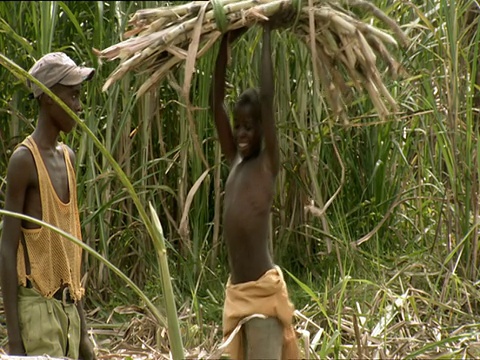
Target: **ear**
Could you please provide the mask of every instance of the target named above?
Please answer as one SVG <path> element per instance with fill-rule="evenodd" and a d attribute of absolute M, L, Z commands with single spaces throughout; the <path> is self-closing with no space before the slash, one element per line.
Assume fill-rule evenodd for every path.
<path fill-rule="evenodd" d="M 52 98 L 48 95 L 44 93 L 43 92 L 40 98 L 40 102 L 46 105 L 52 105 L 54 102 Z"/>
<path fill-rule="evenodd" d="M 53 101 L 47 94 L 43 93 L 37 98 L 38 104 L 39 106 L 44 108 L 49 107 L 52 105 Z"/>

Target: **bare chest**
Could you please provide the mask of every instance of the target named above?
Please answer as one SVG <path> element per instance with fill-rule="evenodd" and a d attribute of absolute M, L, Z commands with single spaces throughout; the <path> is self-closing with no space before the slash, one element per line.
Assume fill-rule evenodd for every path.
<path fill-rule="evenodd" d="M 34 170 L 29 173 L 29 185 L 26 190 L 23 208 L 23 212 L 27 215 L 35 218 L 41 220 L 43 219 L 43 210 L 41 198 L 41 184 L 44 183 L 44 189 L 64 204 L 68 204 L 70 200 L 70 192 L 68 174 L 67 168 L 63 151 L 60 147 L 57 150 L 49 153 L 41 152 L 41 163 L 38 159 L 34 164 Z M 23 228 L 38 228 L 39 226 L 33 223 L 26 221 L 22 221 Z"/>
<path fill-rule="evenodd" d="M 70 196 L 67 166 L 65 160 L 63 153 L 62 154 L 45 159 L 44 158 L 44 163 L 48 173 L 49 180 L 54 192 L 59 199 L 64 203 L 68 203 Z"/>
<path fill-rule="evenodd" d="M 44 154 L 46 153 L 41 153 L 42 160 L 47 173 L 39 172 L 38 170 L 41 166 L 40 164 L 36 164 L 37 170 L 35 173 L 34 181 L 26 200 L 27 205 L 31 201 L 32 203 L 36 203 L 36 198 L 40 203 L 40 181 L 39 176 L 42 176 L 42 182 L 46 184 L 46 190 L 52 191 L 54 195 L 63 203 L 68 203 L 70 199 L 70 194 L 68 173 L 63 151 L 57 151 L 56 153 Z M 29 199 L 30 196 L 34 199 Z"/>
<path fill-rule="evenodd" d="M 233 167 L 227 180 L 225 191 L 225 211 L 230 212 L 240 211 L 245 214 L 251 212 L 252 215 L 264 212 L 269 212 L 273 198 L 274 188 L 274 177 L 262 163 L 260 158 L 255 161 L 240 162 Z"/>

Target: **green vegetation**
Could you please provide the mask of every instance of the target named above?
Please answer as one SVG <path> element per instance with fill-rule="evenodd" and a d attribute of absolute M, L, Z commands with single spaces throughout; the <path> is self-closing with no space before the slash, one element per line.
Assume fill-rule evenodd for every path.
<path fill-rule="evenodd" d="M 325 89 L 314 88 L 309 49 L 286 31 L 278 31 L 273 38 L 278 126 L 282 163 L 271 222 L 275 261 L 284 269 L 291 296 L 299 312 L 296 323 L 304 345 L 310 345 L 310 355 L 322 358 L 471 358 L 480 357 L 478 304 L 479 230 L 479 93 L 480 73 L 477 64 L 480 36 L 478 7 L 473 0 L 432 0 L 407 2 L 380 0 L 375 4 L 400 24 L 412 41 L 407 50 L 390 49 L 403 66 L 404 74 L 393 80 L 385 73 L 384 81 L 399 106 L 399 112 L 381 121 L 368 94 L 356 92 L 348 108 L 349 126 L 335 120 L 325 100 Z M 100 90 L 118 62 L 99 62 L 91 48 L 104 49 L 122 40 L 128 19 L 137 10 L 166 4 L 152 1 L 68 2 L 0 2 L 0 47 L 2 55 L 27 70 L 44 52 L 64 51 L 76 61 L 97 68 L 95 79 L 85 84 L 83 126 L 64 138 L 77 153 L 77 178 L 84 242 L 126 275 L 166 317 L 165 270 L 151 236 L 155 231 L 150 202 L 163 225 L 168 263 L 185 353 L 203 358 L 220 344 L 224 284 L 229 276 L 221 233 L 221 199 L 228 168 L 220 161 L 220 150 L 207 104 L 216 45 L 197 62 L 191 88 L 191 110 L 177 90 L 183 82 L 183 67 L 176 68 L 156 90 L 136 100 L 133 93 L 146 81 L 146 75 L 131 73 L 112 85 L 106 93 Z M 168 333 L 150 312 L 144 300 L 100 258 L 90 255 L 87 260 L 87 309 L 99 355 L 135 353 L 169 354 Z M 6 165 L 14 146 L 33 130 L 36 109 L 23 84 L 7 67 L 0 66 L 0 210 L 4 207 Z M 245 87 L 258 85 L 260 27 L 254 27 L 235 45 L 229 73 L 228 99 L 234 99 Z M 3 326 L 0 330 L 0 347 L 7 343 Z M 98 139 L 112 159 L 99 150 L 94 138 Z M 111 159 L 125 172 L 121 180 Z M 361 18 L 382 27 L 376 20 L 365 15 Z M 328 203 L 329 207 L 317 217 L 318 210 Z"/>

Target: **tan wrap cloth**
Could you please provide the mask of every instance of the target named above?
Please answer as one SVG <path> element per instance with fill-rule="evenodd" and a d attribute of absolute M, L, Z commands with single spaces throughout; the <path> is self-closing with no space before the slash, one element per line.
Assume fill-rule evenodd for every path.
<path fill-rule="evenodd" d="M 277 317 L 284 327 L 283 336 L 282 360 L 299 359 L 300 356 L 294 329 L 292 322 L 294 310 L 294 306 L 289 299 L 287 290 L 283 275 L 279 267 L 276 267 L 266 272 L 259 280 L 231 285 L 230 278 L 227 283 L 226 292 L 226 296 L 223 314 L 223 336 L 225 340 L 236 327 L 240 320 L 252 314 L 260 314 L 270 317 Z M 241 330 L 235 337 L 227 348 L 227 350 L 232 359 L 244 359 L 243 348 L 243 336 Z"/>

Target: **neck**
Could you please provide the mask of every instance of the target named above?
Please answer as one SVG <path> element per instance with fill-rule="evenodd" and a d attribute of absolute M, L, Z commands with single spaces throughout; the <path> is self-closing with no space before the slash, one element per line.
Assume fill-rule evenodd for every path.
<path fill-rule="evenodd" d="M 260 153 L 260 150 L 258 149 L 256 149 L 247 155 L 246 156 L 242 156 L 242 160 L 245 161 L 247 161 L 254 158 L 258 157 Z"/>
<path fill-rule="evenodd" d="M 40 111 L 39 116 L 36 128 L 32 134 L 33 139 L 39 148 L 48 149 L 55 149 L 57 144 L 59 134 L 59 130 L 52 124 L 52 120 L 41 110 Z"/>

